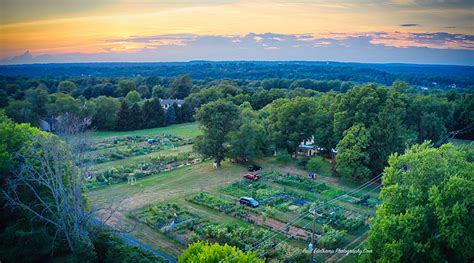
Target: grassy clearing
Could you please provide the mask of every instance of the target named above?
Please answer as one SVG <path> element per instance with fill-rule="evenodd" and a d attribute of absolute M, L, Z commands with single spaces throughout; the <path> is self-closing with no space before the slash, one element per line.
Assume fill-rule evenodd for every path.
<path fill-rule="evenodd" d="M 196 122 L 191 123 L 187 123 L 179 124 L 156 128 L 139 130 L 129 131 L 98 131 L 91 134 L 95 139 L 101 139 L 109 137 L 132 136 L 143 136 L 150 135 L 169 134 L 180 137 L 187 138 L 193 138 L 200 134 L 200 131 Z"/>

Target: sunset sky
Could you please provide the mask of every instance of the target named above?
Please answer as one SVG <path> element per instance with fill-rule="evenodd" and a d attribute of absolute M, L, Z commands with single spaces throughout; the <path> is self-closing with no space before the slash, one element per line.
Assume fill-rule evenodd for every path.
<path fill-rule="evenodd" d="M 200 59 L 211 60 L 317 60 L 459 64 L 474 65 L 474 1 L 450 0 L 441 1 L 413 0 L 373 1 L 366 0 L 324 1 L 282 1 L 210 0 L 204 1 L 168 0 L 164 1 L 136 0 L 0 0 L 0 50 L 0 59 L 2 63 L 113 61 L 183 61 Z"/>

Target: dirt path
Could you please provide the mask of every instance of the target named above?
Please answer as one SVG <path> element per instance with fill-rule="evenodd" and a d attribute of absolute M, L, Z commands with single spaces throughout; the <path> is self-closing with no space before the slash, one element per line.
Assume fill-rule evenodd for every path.
<path fill-rule="evenodd" d="M 288 231 L 286 231 L 286 224 L 284 223 L 269 217 L 268 216 L 264 223 L 261 217 L 262 216 L 254 215 L 256 214 L 251 214 L 248 218 L 253 221 L 260 225 L 266 226 L 274 231 L 284 235 L 293 237 L 297 239 L 303 240 L 307 240 L 311 235 L 312 234 L 305 230 L 294 226 L 290 226 L 290 227 Z"/>

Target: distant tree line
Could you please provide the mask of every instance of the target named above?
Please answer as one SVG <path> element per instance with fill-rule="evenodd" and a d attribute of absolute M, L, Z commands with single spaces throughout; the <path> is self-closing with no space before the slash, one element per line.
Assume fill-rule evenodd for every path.
<path fill-rule="evenodd" d="M 473 67 L 465 66 L 439 65 L 393 64 L 346 63 L 330 62 L 305 62 L 301 61 L 289 62 L 222 62 L 195 61 L 179 63 L 174 62 L 166 63 L 92 63 L 70 64 L 26 65 L 10 65 L 0 66 L 0 75 L 9 76 L 22 76 L 37 77 L 60 76 L 71 78 L 80 78 L 85 75 L 87 79 L 98 78 L 111 78 L 124 77 L 129 78 L 139 76 L 140 79 L 161 77 L 171 79 L 179 75 L 188 74 L 192 79 L 206 81 L 210 79 L 219 80 L 227 79 L 236 80 L 243 80 L 288 79 L 292 80 L 303 79 L 351 81 L 357 83 L 367 83 L 372 82 L 384 85 L 390 85 L 396 80 L 402 80 L 414 86 L 422 86 L 432 88 L 445 88 L 454 84 L 459 88 L 472 89 L 474 85 L 474 73 Z"/>

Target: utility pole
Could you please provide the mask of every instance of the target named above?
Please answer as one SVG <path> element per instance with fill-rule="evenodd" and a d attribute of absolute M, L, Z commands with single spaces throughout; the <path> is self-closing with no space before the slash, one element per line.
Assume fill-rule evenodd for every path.
<path fill-rule="evenodd" d="M 315 243 L 315 229 L 316 219 L 317 213 L 315 208 L 313 211 L 312 232 L 311 241 L 311 260 L 312 263 L 314 263 L 316 262 L 316 259 L 314 257 L 314 252 L 316 248 Z"/>

